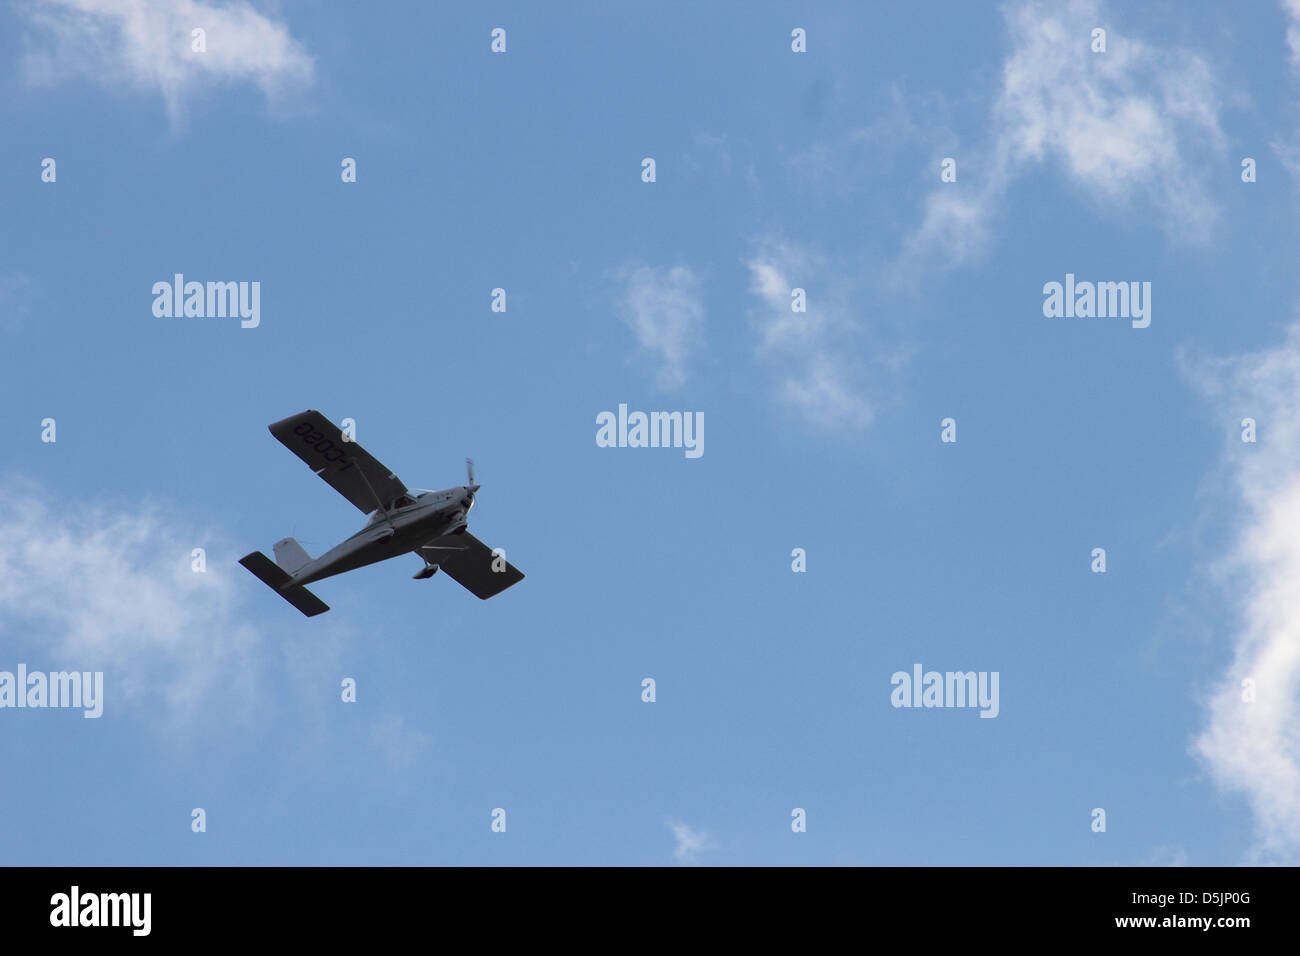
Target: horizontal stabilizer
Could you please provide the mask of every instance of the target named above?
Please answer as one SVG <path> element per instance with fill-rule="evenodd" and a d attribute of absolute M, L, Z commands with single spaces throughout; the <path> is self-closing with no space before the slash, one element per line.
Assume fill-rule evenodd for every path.
<path fill-rule="evenodd" d="M 254 552 L 240 559 L 239 563 L 265 583 L 306 616 L 311 617 L 328 611 L 329 607 L 305 587 L 301 586 L 285 587 L 293 580 L 289 574 L 261 552 Z"/>

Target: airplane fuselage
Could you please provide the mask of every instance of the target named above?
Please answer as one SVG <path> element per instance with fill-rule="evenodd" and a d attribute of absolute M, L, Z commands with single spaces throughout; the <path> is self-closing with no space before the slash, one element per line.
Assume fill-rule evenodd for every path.
<path fill-rule="evenodd" d="M 506 559 L 504 549 L 491 547 L 469 532 L 466 521 L 480 486 L 474 482 L 473 460 L 466 459 L 467 484 L 437 491 L 409 488 L 394 473 L 319 411 L 311 408 L 268 425 L 271 435 L 368 519 L 362 529 L 315 559 L 291 536 L 274 543 L 275 561 L 259 550 L 242 556 L 238 563 L 305 616 L 314 617 L 331 609 L 305 585 L 410 552 L 418 556 L 424 565 L 412 578 L 426 581 L 439 571 L 480 600 L 490 599 L 524 580 L 525 574 Z"/>
<path fill-rule="evenodd" d="M 372 514 L 364 528 L 324 554 L 311 560 L 293 573 L 292 581 L 295 586 L 308 584 L 415 550 L 435 538 L 455 533 L 466 527 L 468 510 L 473 507 L 473 492 L 467 485 L 438 491 L 422 492 L 411 504 L 390 508 L 386 517 L 382 511 Z"/>

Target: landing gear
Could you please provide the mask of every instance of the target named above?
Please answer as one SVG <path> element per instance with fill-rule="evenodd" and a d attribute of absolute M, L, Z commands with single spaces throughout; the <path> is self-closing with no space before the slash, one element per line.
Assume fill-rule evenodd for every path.
<path fill-rule="evenodd" d="M 431 578 L 439 570 L 439 565 L 427 563 L 425 567 L 416 573 L 413 577 L 414 580 L 421 580 Z"/>

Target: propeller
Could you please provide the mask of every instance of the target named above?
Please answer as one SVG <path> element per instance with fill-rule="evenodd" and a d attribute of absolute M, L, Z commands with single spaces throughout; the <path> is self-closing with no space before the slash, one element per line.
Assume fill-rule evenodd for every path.
<path fill-rule="evenodd" d="M 480 486 L 475 483 L 474 468 L 474 464 L 471 458 L 466 458 L 467 474 L 467 485 L 468 495 L 465 499 L 467 512 L 475 503 L 475 494 Z"/>

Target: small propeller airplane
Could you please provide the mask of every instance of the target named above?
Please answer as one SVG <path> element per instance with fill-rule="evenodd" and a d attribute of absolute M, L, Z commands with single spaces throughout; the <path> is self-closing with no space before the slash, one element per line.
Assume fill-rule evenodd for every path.
<path fill-rule="evenodd" d="M 274 544 L 275 562 L 257 550 L 238 562 L 309 618 L 330 609 L 304 585 L 411 551 L 425 562 L 413 579 L 429 579 L 440 569 L 480 599 L 490 598 L 524 579 L 524 574 L 467 531 L 467 517 L 480 486 L 474 483 L 473 461 L 467 458 L 468 484 L 439 491 L 407 488 L 395 474 L 354 442 L 344 438 L 341 430 L 316 410 L 305 411 L 268 426 L 271 434 L 369 518 L 362 529 L 318 558 L 312 558 L 292 536 Z"/>

